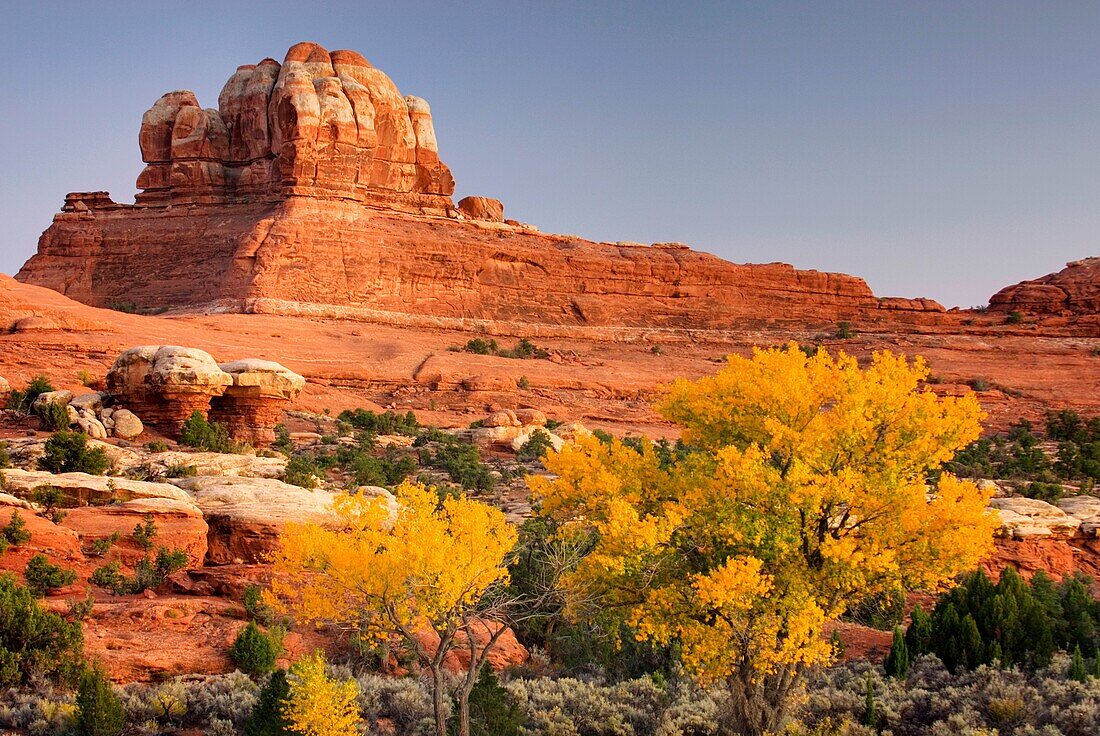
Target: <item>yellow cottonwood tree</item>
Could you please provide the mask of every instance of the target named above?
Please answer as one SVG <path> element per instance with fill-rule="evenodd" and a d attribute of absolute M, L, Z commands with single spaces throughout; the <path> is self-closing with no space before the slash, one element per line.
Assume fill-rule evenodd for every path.
<path fill-rule="evenodd" d="M 301 659 L 292 666 L 288 698 L 284 705 L 284 716 L 294 732 L 306 736 L 357 736 L 359 732 L 360 712 L 358 702 L 358 684 L 353 680 L 339 681 L 327 675 L 327 663 L 322 653 L 318 652 Z"/>
<path fill-rule="evenodd" d="M 545 513 L 564 524 L 565 532 L 593 536 L 594 550 L 565 581 L 575 601 L 574 614 L 585 615 L 579 603 L 595 601 L 605 610 L 617 612 L 642 640 L 681 644 L 684 664 L 701 683 L 729 688 L 730 706 L 722 732 L 756 735 L 780 731 L 804 669 L 834 656 L 822 626 L 868 596 L 910 588 L 937 589 L 990 552 L 995 522 L 985 511 L 989 493 L 944 473 L 929 487 L 929 476 L 979 434 L 982 413 L 974 397 L 939 397 L 922 388 L 926 365 L 887 352 L 877 353 L 863 370 L 853 357 L 819 351 L 810 358 L 792 344 L 785 349 L 755 350 L 751 358 L 732 356 L 715 376 L 673 383 L 657 410 L 680 427 L 690 452 L 662 458 L 651 445 L 637 449 L 588 437 L 547 455 L 546 466 L 557 477 L 531 477 L 530 484 Z"/>
<path fill-rule="evenodd" d="M 460 735 L 466 736 L 469 725 L 468 698 L 489 652 L 507 628 L 498 620 L 492 627 L 485 622 L 497 613 L 486 600 L 486 593 L 507 583 L 508 558 L 518 534 L 498 509 L 464 497 L 440 499 L 433 489 L 406 481 L 396 488 L 397 511 L 383 498 L 344 494 L 334 500 L 338 523 L 323 527 L 314 523 L 288 525 L 282 536 L 280 549 L 273 555 L 274 576 L 268 598 L 277 609 L 293 613 L 299 620 L 343 624 L 368 641 L 384 644 L 394 637 L 402 638 L 423 665 L 432 671 L 437 736 L 446 736 L 446 682 L 443 664 L 446 655 L 460 645 L 468 650 L 469 668 L 458 690 Z M 440 640 L 433 652 L 418 635 L 430 628 Z M 474 645 L 479 635 L 488 641 L 479 648 Z"/>

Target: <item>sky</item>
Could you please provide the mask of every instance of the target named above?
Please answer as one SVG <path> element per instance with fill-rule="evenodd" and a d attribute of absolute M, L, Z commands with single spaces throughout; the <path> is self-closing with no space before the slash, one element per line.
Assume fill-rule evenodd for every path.
<path fill-rule="evenodd" d="M 0 86 L 0 272 L 13 274 L 29 256 L 68 191 L 108 189 L 117 201 L 132 202 L 141 162 L 136 138 L 142 113 L 165 91 L 193 89 L 202 105 L 216 107 L 219 90 L 238 65 L 282 56 L 298 40 L 357 50 L 392 77 L 401 91 L 430 102 L 442 156 L 457 180 L 456 198 L 474 193 L 501 199 L 509 216 L 550 231 L 609 241 L 680 242 L 736 262 L 774 262 L 862 276 L 879 296 L 931 297 L 948 306 L 977 306 L 1004 285 L 1058 270 L 1068 261 L 1100 253 L 1100 4 L 1080 2 L 615 2 L 284 2 L 96 3 L 4 0 L 0 42 L 9 57 Z"/>

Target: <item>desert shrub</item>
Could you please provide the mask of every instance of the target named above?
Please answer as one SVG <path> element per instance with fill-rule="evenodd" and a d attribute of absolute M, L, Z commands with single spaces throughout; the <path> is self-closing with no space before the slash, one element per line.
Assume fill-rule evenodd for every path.
<path fill-rule="evenodd" d="M 421 464 L 446 471 L 452 481 L 462 486 L 466 490 L 489 491 L 496 484 L 489 467 L 481 462 L 479 452 L 476 445 L 460 441 L 452 435 L 445 435 L 448 439 L 438 445 L 434 452 L 429 449 L 422 450 L 420 456 Z"/>
<path fill-rule="evenodd" d="M 277 642 L 267 633 L 261 630 L 252 620 L 237 636 L 230 650 L 230 656 L 238 668 L 247 675 L 260 675 L 269 673 L 274 669 L 279 647 Z"/>
<path fill-rule="evenodd" d="M 284 472 L 283 481 L 289 484 L 308 489 L 317 488 L 324 473 L 318 466 L 312 457 L 302 456 L 292 456 L 288 462 Z"/>
<path fill-rule="evenodd" d="M 168 451 L 168 446 L 166 442 L 162 440 L 154 440 L 145 444 L 145 449 L 154 453 L 162 453 Z"/>
<path fill-rule="evenodd" d="M 0 441 L 0 470 L 12 467 L 11 457 L 9 451 L 9 443 L 5 441 Z"/>
<path fill-rule="evenodd" d="M 50 684 L 40 684 L 32 689 L 7 691 L 0 700 L 0 728 L 11 729 L 15 733 L 37 736 L 62 736 L 73 733 L 75 729 L 75 708 L 71 694 L 57 692 Z"/>
<path fill-rule="evenodd" d="M 53 432 L 69 428 L 71 423 L 71 419 L 67 405 L 56 402 L 50 402 L 41 407 L 37 412 L 39 417 L 41 430 Z"/>
<path fill-rule="evenodd" d="M 186 553 L 181 550 L 169 550 L 160 546 L 154 558 L 147 552 L 145 556 L 135 564 L 135 571 L 133 577 L 122 574 L 119 561 L 113 561 L 95 569 L 89 579 L 92 584 L 106 588 L 116 595 L 136 594 L 148 589 L 154 589 L 160 586 L 170 574 L 185 567 L 188 561 Z"/>
<path fill-rule="evenodd" d="M 396 733 L 409 736 L 431 736 L 434 732 L 433 709 L 431 695 L 421 680 L 416 678 L 396 678 L 373 674 L 362 674 L 357 677 L 360 711 L 372 734 L 378 731 L 378 722 L 383 719 L 391 721 Z"/>
<path fill-rule="evenodd" d="M 470 723 L 470 736 L 523 736 L 524 717 L 520 709 L 512 700 L 510 695 L 500 684 L 491 667 L 484 667 L 481 671 L 478 679 L 470 693 L 469 701 Z"/>
<path fill-rule="evenodd" d="M 1064 496 L 1065 490 L 1062 484 L 1037 481 L 1033 481 L 1016 489 L 1018 493 L 1028 498 L 1040 500 L 1050 503 L 1055 503 Z"/>
<path fill-rule="evenodd" d="M 993 388 L 993 384 L 987 379 L 983 377 L 977 377 L 967 381 L 967 383 L 975 392 L 985 392 L 990 390 Z"/>
<path fill-rule="evenodd" d="M 61 508 L 64 497 L 63 491 L 55 486 L 43 485 L 32 489 L 31 500 L 36 504 L 43 507 L 42 515 L 47 518 L 55 524 L 59 524 L 64 518 L 66 514 Z"/>
<path fill-rule="evenodd" d="M 285 714 L 286 705 L 289 699 L 290 687 L 286 670 L 280 668 L 272 672 L 260 693 L 253 708 L 244 725 L 244 736 L 291 736 L 294 732 Z"/>
<path fill-rule="evenodd" d="M 65 684 L 73 683 L 82 669 L 83 643 L 81 625 L 76 622 L 70 623 L 61 616 L 42 607 L 29 588 L 17 584 L 13 575 L 4 573 L 0 578 L 0 684 L 7 685 L 27 684 L 40 677 Z"/>
<path fill-rule="evenodd" d="M 116 531 L 112 531 L 110 537 L 104 537 L 91 542 L 91 543 L 85 551 L 88 557 L 102 557 L 109 552 L 116 542 L 123 537 Z"/>
<path fill-rule="evenodd" d="M 261 587 L 253 584 L 247 586 L 244 590 L 242 598 L 242 604 L 246 612 L 252 620 L 257 622 L 264 626 L 268 626 L 273 622 L 275 613 L 271 606 L 264 602 Z"/>
<path fill-rule="evenodd" d="M 151 514 L 145 514 L 142 521 L 135 525 L 132 535 L 133 539 L 147 552 L 153 549 L 158 531 L 154 518 Z"/>
<path fill-rule="evenodd" d="M 124 579 L 120 571 L 120 563 L 116 560 L 96 568 L 89 577 L 89 582 L 94 585 L 108 589 L 120 594 L 125 593 L 125 588 Z"/>
<path fill-rule="evenodd" d="M 199 411 L 195 411 L 185 422 L 181 429 L 179 444 L 200 450 L 221 453 L 232 453 L 242 450 L 240 446 L 233 442 L 226 426 L 220 423 L 209 422 Z"/>
<path fill-rule="evenodd" d="M 856 336 L 857 332 L 849 322 L 842 321 L 842 322 L 837 323 L 836 329 L 834 335 L 836 339 L 850 339 Z"/>
<path fill-rule="evenodd" d="M 363 449 L 340 455 L 347 470 L 352 474 L 357 485 L 392 486 L 397 485 L 408 476 L 417 470 L 418 464 L 414 458 L 407 456 L 398 457 L 396 450 L 390 447 L 382 457 L 375 456 Z"/>
<path fill-rule="evenodd" d="M 51 563 L 44 554 L 36 554 L 28 561 L 24 573 L 27 586 L 36 596 L 40 597 L 50 594 L 55 590 L 72 584 L 76 578 L 76 572 Z"/>
<path fill-rule="evenodd" d="M 12 391 L 9 396 L 8 403 L 8 409 L 24 415 L 29 413 L 34 402 L 41 394 L 56 391 L 50 380 L 43 375 L 35 375 L 30 380 L 22 391 Z"/>
<path fill-rule="evenodd" d="M 549 351 L 536 345 L 527 338 L 521 338 L 513 348 L 501 348 L 495 339 L 475 338 L 460 347 L 452 347 L 448 349 L 455 352 L 464 352 L 481 355 L 492 355 L 498 357 L 518 359 L 544 359 L 549 358 Z"/>
<path fill-rule="evenodd" d="M 86 669 L 81 677 L 76 699 L 77 712 L 76 723 L 76 733 L 80 736 L 119 736 L 125 727 L 125 714 L 121 700 L 104 672 L 100 667 Z"/>
<path fill-rule="evenodd" d="M 1012 311 L 1007 314 L 1005 321 L 1005 324 L 1010 325 L 1020 324 L 1023 320 L 1023 316 L 1021 312 L 1017 311 Z"/>
<path fill-rule="evenodd" d="M 550 435 L 546 430 L 539 428 L 532 432 L 529 438 L 521 447 L 516 456 L 518 460 L 537 460 L 542 458 L 548 450 L 553 447 Z"/>
<path fill-rule="evenodd" d="M 363 409 L 341 411 L 338 420 L 357 429 L 373 435 L 396 435 L 417 436 L 420 426 L 412 410 L 403 415 L 388 410 L 380 414 Z"/>
<path fill-rule="evenodd" d="M 8 523 L 4 527 L 0 528 L 0 542 L 6 547 L 7 545 L 18 546 L 31 540 L 31 533 L 27 530 L 26 524 L 18 510 L 13 510 Z"/>
<path fill-rule="evenodd" d="M 959 476 L 974 478 L 993 478 L 1050 482 L 1058 480 L 1050 460 L 1041 447 L 1042 438 L 1034 433 L 1031 423 L 1026 420 L 1021 420 L 1012 425 L 1008 433 L 975 441 L 959 452 L 944 468 Z"/>
<path fill-rule="evenodd" d="M 38 468 L 53 473 L 79 472 L 102 476 L 108 469 L 111 463 L 102 447 L 88 448 L 87 437 L 82 433 L 63 430 L 51 435 L 44 445 L 44 454 L 37 462 Z"/>
<path fill-rule="evenodd" d="M 271 445 L 272 449 L 289 456 L 293 452 L 294 447 L 289 430 L 284 424 L 280 423 L 274 427 L 276 438 L 275 442 Z"/>
<path fill-rule="evenodd" d="M 198 475 L 198 470 L 196 466 L 192 464 L 186 464 L 180 463 L 167 466 L 164 472 L 164 477 L 169 478 L 181 478 L 194 477 Z"/>

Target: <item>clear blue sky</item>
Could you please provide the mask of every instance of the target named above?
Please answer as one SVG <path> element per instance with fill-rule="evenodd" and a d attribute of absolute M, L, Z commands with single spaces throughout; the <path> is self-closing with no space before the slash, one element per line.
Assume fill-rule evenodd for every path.
<path fill-rule="evenodd" d="M 164 91 L 190 87 L 208 107 L 237 65 L 276 57 L 300 39 L 360 51 L 394 79 L 403 93 L 423 96 L 432 104 L 442 156 L 455 173 L 459 195 L 482 194 L 503 199 L 507 214 L 549 230 L 604 240 L 681 241 L 737 262 L 779 262 L 862 275 L 879 295 L 930 296 L 948 305 L 977 305 L 1005 284 L 1060 269 L 1065 261 L 1100 253 L 1100 4 L 1013 2 L 600 3 L 584 2 L 419 3 L 323 2 L 58 3 L 5 3 L 0 41 L 8 57 L 0 87 L 0 128 L 4 170 L 0 185 L 0 272 L 15 273 L 69 190 L 108 189 L 118 201 L 131 201 L 140 164 L 136 135 L 141 115 Z"/>

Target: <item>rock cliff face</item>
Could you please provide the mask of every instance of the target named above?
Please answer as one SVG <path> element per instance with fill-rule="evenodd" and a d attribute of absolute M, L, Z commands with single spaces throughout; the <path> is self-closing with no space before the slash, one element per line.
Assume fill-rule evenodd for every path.
<path fill-rule="evenodd" d="M 394 322 L 410 314 L 439 326 L 467 326 L 471 320 L 591 327 L 725 328 L 748 323 L 849 320 L 935 323 L 944 319 L 942 306 L 927 300 L 877 299 L 863 280 L 846 275 L 797 270 L 785 264 L 735 265 L 677 244 L 596 243 L 573 237 L 547 235 L 504 217 L 500 201 L 470 196 L 454 207 L 452 174 L 440 160 L 430 110 L 422 99 L 402 96 L 389 78 L 357 54 L 304 43 L 290 48 L 282 65 L 270 59 L 240 67 L 222 90 L 218 109 L 203 109 L 191 91 L 164 94 L 143 117 L 138 143 L 147 166 L 137 180 L 141 190 L 134 205 L 115 204 L 106 192 L 71 193 L 18 278 L 93 305 L 127 304 L 140 308 L 191 307 L 225 311 L 294 313 Z"/>
<path fill-rule="evenodd" d="M 1075 317 L 1100 314 L 1100 257 L 1090 257 L 1082 260 L 1071 262 L 1061 271 L 1006 287 L 990 298 L 990 310 L 1001 312 L 1018 312 L 1043 316 Z"/>

